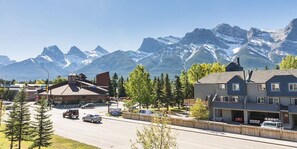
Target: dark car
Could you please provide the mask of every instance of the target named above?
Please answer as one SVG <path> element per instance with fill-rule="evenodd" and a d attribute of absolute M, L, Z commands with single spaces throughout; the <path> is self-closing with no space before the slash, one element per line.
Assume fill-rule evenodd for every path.
<path fill-rule="evenodd" d="M 100 123 L 102 121 L 102 117 L 100 115 L 96 114 L 88 114 L 82 118 L 82 119 L 85 123 L 86 121 L 94 123 Z"/>
<path fill-rule="evenodd" d="M 96 106 L 92 103 L 88 103 L 80 107 L 83 109 L 94 109 L 95 107 Z"/>
<path fill-rule="evenodd" d="M 74 118 L 78 119 L 79 115 L 79 110 L 77 109 L 70 109 L 65 112 L 63 112 L 63 118 L 68 117 L 69 118 L 73 118 L 74 120 Z"/>

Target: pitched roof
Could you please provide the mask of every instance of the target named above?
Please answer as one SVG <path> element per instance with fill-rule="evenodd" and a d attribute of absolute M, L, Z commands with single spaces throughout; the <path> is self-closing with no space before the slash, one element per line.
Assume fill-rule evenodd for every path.
<path fill-rule="evenodd" d="M 105 89 L 103 89 L 87 82 L 79 81 L 78 80 L 76 84 L 69 84 L 64 82 L 59 85 L 54 86 L 49 88 L 50 90 L 48 94 L 52 95 L 66 96 L 73 95 L 71 96 L 80 95 L 105 95 L 108 91 Z M 47 93 L 45 91 L 43 91 L 39 93 L 41 94 L 39 95 L 46 95 Z"/>
<path fill-rule="evenodd" d="M 245 78 L 248 78 L 248 71 L 233 71 L 231 72 L 225 72 L 209 74 L 209 75 L 198 80 L 198 83 L 209 84 L 226 83 L 235 76 L 239 76 L 242 78 L 244 78 L 244 72 L 246 73 Z M 292 75 L 296 77 L 297 77 L 297 69 L 293 69 L 289 70 L 259 70 L 253 71 L 250 81 L 256 83 L 264 83 L 274 76 L 281 75 Z"/>

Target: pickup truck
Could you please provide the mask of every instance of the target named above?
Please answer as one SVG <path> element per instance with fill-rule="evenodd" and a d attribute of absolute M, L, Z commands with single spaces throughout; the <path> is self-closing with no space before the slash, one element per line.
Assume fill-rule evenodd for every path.
<path fill-rule="evenodd" d="M 79 110 L 75 109 L 70 109 L 64 112 L 63 113 L 63 118 L 68 117 L 69 118 L 73 118 L 74 120 L 74 118 L 78 119 L 79 115 Z"/>

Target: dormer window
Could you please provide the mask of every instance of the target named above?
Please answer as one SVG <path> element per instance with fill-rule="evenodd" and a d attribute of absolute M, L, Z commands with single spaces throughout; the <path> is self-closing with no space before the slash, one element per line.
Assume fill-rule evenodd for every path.
<path fill-rule="evenodd" d="M 280 87 L 279 83 L 271 83 L 271 91 L 280 91 Z"/>
<path fill-rule="evenodd" d="M 239 83 L 233 83 L 232 86 L 233 91 L 239 91 L 240 89 Z"/>
<path fill-rule="evenodd" d="M 297 91 L 297 83 L 289 83 L 289 91 Z"/>

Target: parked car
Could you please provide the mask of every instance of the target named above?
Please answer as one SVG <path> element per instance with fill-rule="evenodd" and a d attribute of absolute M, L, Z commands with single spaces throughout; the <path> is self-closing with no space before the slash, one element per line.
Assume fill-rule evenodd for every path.
<path fill-rule="evenodd" d="M 122 113 L 121 108 L 110 108 L 109 110 L 109 114 L 113 116 L 120 116 Z"/>
<path fill-rule="evenodd" d="M 95 105 L 92 103 L 88 103 L 86 104 L 81 106 L 82 109 L 89 109 L 87 108 L 91 109 L 95 108 Z"/>
<path fill-rule="evenodd" d="M 96 114 L 88 114 L 82 118 L 82 119 L 85 123 L 86 121 L 94 123 L 100 123 L 102 121 L 102 117 L 100 115 Z"/>
<path fill-rule="evenodd" d="M 153 111 L 149 110 L 139 110 L 139 114 L 144 115 L 149 115 L 153 114 Z"/>
<path fill-rule="evenodd" d="M 283 129 L 283 125 L 281 121 L 265 121 L 261 124 L 261 128 L 265 128 L 276 129 Z"/>
<path fill-rule="evenodd" d="M 63 118 L 68 117 L 69 118 L 73 118 L 74 120 L 74 118 L 78 119 L 79 117 L 79 110 L 77 109 L 70 109 L 64 112 L 63 113 Z"/>

